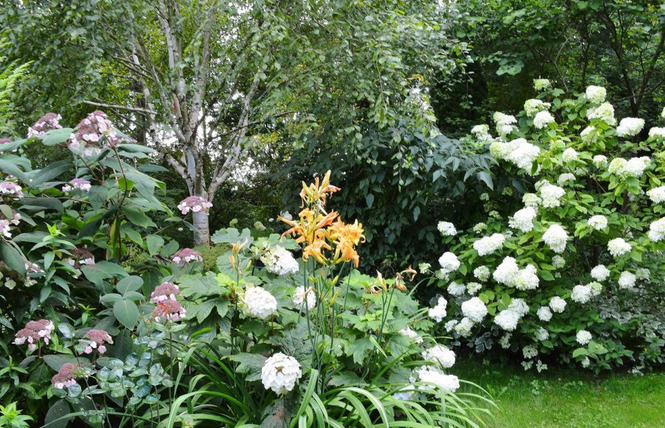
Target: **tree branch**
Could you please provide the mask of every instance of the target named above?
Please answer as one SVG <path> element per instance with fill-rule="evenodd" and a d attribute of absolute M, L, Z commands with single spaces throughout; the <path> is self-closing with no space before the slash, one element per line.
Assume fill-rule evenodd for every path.
<path fill-rule="evenodd" d="M 155 115 L 156 113 L 155 111 L 147 109 L 135 107 L 124 106 L 112 104 L 108 104 L 90 101 L 88 100 L 84 100 L 83 103 L 89 105 L 105 108 L 124 110 L 131 111 L 143 114 L 150 115 Z"/>

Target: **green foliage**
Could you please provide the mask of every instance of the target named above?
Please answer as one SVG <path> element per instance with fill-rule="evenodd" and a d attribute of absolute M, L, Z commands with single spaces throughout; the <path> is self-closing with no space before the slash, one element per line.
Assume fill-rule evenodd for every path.
<path fill-rule="evenodd" d="M 21 415 L 21 410 L 17 409 L 17 402 L 12 402 L 5 406 L 0 405 L 0 426 L 8 428 L 26 428 L 31 426 L 27 423 L 33 419 L 25 415 Z"/>
<path fill-rule="evenodd" d="M 4 33 L 0 33 L 0 137 L 4 137 L 12 132 L 12 125 L 14 117 L 14 107 L 11 101 L 11 96 L 14 90 L 16 83 L 24 76 L 27 71 L 29 64 L 18 65 L 18 61 L 8 63 L 7 58 L 4 53 L 8 47 L 9 43 L 4 36 Z"/>

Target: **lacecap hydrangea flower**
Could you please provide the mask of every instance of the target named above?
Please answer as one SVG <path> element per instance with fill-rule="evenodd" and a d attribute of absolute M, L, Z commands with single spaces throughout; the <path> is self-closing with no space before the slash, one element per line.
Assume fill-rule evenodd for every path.
<path fill-rule="evenodd" d="M 247 288 L 242 299 L 245 309 L 248 314 L 261 319 L 266 319 L 275 314 L 277 310 L 277 301 L 271 293 L 259 286 Z"/>
<path fill-rule="evenodd" d="M 76 178 L 69 181 L 69 184 L 64 185 L 62 189 L 63 192 L 69 192 L 73 190 L 80 190 L 85 192 L 89 192 L 91 188 L 91 184 L 88 180 L 80 178 Z"/>
<path fill-rule="evenodd" d="M 172 283 L 168 282 L 164 282 L 157 286 L 151 294 L 150 302 L 156 303 L 165 301 L 170 300 L 174 301 L 177 300 L 177 296 L 180 292 L 179 287 Z"/>
<path fill-rule="evenodd" d="M 36 137 L 42 137 L 49 131 L 57 129 L 61 129 L 63 127 L 59 124 L 59 120 L 62 118 L 60 114 L 52 113 L 48 113 L 36 121 L 34 125 L 28 129 L 27 138 Z"/>
<path fill-rule="evenodd" d="M 185 264 L 193 262 L 203 262 L 203 259 L 201 253 L 192 249 L 188 248 L 184 248 L 176 252 L 172 257 L 172 261 L 179 264 Z"/>
<path fill-rule="evenodd" d="M 23 194 L 21 186 L 12 181 L 2 181 L 0 184 L 0 195 L 7 195 L 12 196 L 16 198 L 23 198 Z"/>
<path fill-rule="evenodd" d="M 106 353 L 106 348 L 105 344 L 114 344 L 113 340 L 109 333 L 104 330 L 98 329 L 91 329 L 84 335 L 83 339 L 80 343 L 81 348 L 80 353 L 85 354 L 90 354 L 96 349 L 100 355 Z"/>
<path fill-rule="evenodd" d="M 179 301 L 175 300 L 164 300 L 156 303 L 156 307 L 152 313 L 151 316 L 156 322 L 160 323 L 170 321 L 177 322 L 186 317 L 186 309 L 181 305 Z"/>
<path fill-rule="evenodd" d="M 53 388 L 61 390 L 67 388 L 76 384 L 76 378 L 83 373 L 83 367 L 78 364 L 68 363 L 64 363 L 56 375 L 53 376 L 51 380 Z"/>
<path fill-rule="evenodd" d="M 298 361 L 294 358 L 279 352 L 266 359 L 261 371 L 261 377 L 262 383 L 265 389 L 269 389 L 279 395 L 285 394 L 293 390 L 296 384 L 302 375 L 301 367 Z"/>
<path fill-rule="evenodd" d="M 213 205 L 205 199 L 199 196 L 189 196 L 180 202 L 177 207 L 183 215 L 188 214 L 190 210 L 195 213 L 200 212 L 208 212 Z"/>
<path fill-rule="evenodd" d="M 50 320 L 42 319 L 43 320 L 32 321 L 28 322 L 25 327 L 16 333 L 13 343 L 19 345 L 28 342 L 28 349 L 32 351 L 36 350 L 42 339 L 47 346 L 50 342 L 51 333 L 55 330 L 55 326 Z"/>

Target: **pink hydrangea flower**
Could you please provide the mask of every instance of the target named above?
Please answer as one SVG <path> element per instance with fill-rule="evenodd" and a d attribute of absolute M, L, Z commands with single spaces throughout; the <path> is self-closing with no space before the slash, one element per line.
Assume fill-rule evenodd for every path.
<path fill-rule="evenodd" d="M 50 336 L 55 328 L 54 324 L 49 320 L 41 319 L 43 320 L 32 321 L 28 322 L 25 327 L 16 333 L 13 343 L 19 345 L 28 342 L 28 348 L 31 352 L 37 349 L 38 343 L 43 339 L 44 343 L 48 345 L 50 342 Z"/>
<path fill-rule="evenodd" d="M 10 230 L 10 223 L 9 221 L 4 219 L 0 219 L 0 235 L 4 236 L 6 238 L 10 239 L 12 236 Z"/>
<path fill-rule="evenodd" d="M 0 138 L 0 144 L 3 144 L 10 143 L 12 140 L 8 138 Z"/>
<path fill-rule="evenodd" d="M 177 300 L 177 296 L 180 292 L 178 287 L 174 284 L 167 282 L 162 282 L 151 294 L 151 300 L 153 303 L 157 303 L 169 300 L 173 301 Z"/>
<path fill-rule="evenodd" d="M 205 199 L 199 196 L 189 196 L 180 202 L 177 207 L 184 216 L 190 211 L 195 212 L 208 212 L 213 205 Z"/>
<path fill-rule="evenodd" d="M 67 258 L 66 260 L 68 264 L 77 269 L 79 269 L 81 265 L 94 265 L 95 263 L 94 255 L 91 252 L 84 248 L 77 248 L 71 251 L 72 257 Z"/>
<path fill-rule="evenodd" d="M 178 321 L 186 316 L 186 311 L 184 307 L 176 300 L 166 300 L 164 301 L 159 301 L 156 307 L 151 316 L 157 322 L 174 321 Z"/>
<path fill-rule="evenodd" d="M 69 184 L 63 186 L 63 192 L 69 192 L 75 189 L 77 189 L 85 192 L 89 192 L 91 188 L 91 184 L 88 180 L 80 178 L 76 178 L 69 181 Z"/>
<path fill-rule="evenodd" d="M 185 248 L 173 254 L 172 261 L 179 263 L 188 263 L 196 261 L 201 262 L 204 260 L 199 252 L 189 248 Z"/>
<path fill-rule="evenodd" d="M 80 342 L 80 344 L 85 346 L 82 353 L 88 354 L 92 353 L 95 348 L 100 353 L 98 354 L 104 354 L 106 351 L 106 347 L 104 343 L 113 344 L 113 340 L 109 333 L 103 330 L 97 329 L 91 329 L 84 335 L 84 339 L 88 339 Z"/>
<path fill-rule="evenodd" d="M 67 388 L 76 384 L 76 377 L 82 374 L 82 368 L 80 365 L 71 363 L 65 363 L 57 374 L 53 376 L 51 381 L 54 388 L 57 389 L 63 389 Z"/>
<path fill-rule="evenodd" d="M 27 136 L 28 138 L 35 137 L 41 137 L 45 135 L 48 131 L 57 129 L 61 129 L 62 127 L 59 123 L 61 116 L 55 113 L 48 113 L 38 120 L 33 126 L 29 128 Z"/>
<path fill-rule="evenodd" d="M 23 194 L 21 186 L 12 181 L 4 181 L 0 183 L 0 194 L 10 195 L 14 196 L 18 198 L 22 198 Z"/>
<path fill-rule="evenodd" d="M 76 153 L 83 153 L 87 156 L 93 156 L 98 152 L 85 146 L 99 147 L 101 141 L 107 147 L 116 147 L 123 139 L 118 136 L 115 128 L 104 112 L 98 110 L 91 113 L 78 124 L 76 132 L 71 134 L 69 148 Z"/>

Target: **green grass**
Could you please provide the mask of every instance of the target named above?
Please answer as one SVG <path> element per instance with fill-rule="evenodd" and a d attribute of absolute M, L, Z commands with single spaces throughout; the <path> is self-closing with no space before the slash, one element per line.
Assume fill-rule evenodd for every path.
<path fill-rule="evenodd" d="M 499 365 L 489 365 L 472 361 L 458 361 L 455 372 L 460 378 L 471 381 L 488 390 L 497 402 L 498 410 L 494 410 L 495 420 L 489 421 L 488 426 L 494 428 L 665 428 L 665 373 L 646 374 L 642 376 L 625 373 L 595 376 L 587 372 L 558 368 L 553 368 L 539 375 L 534 369 L 526 373 L 519 367 L 503 367 Z"/>

